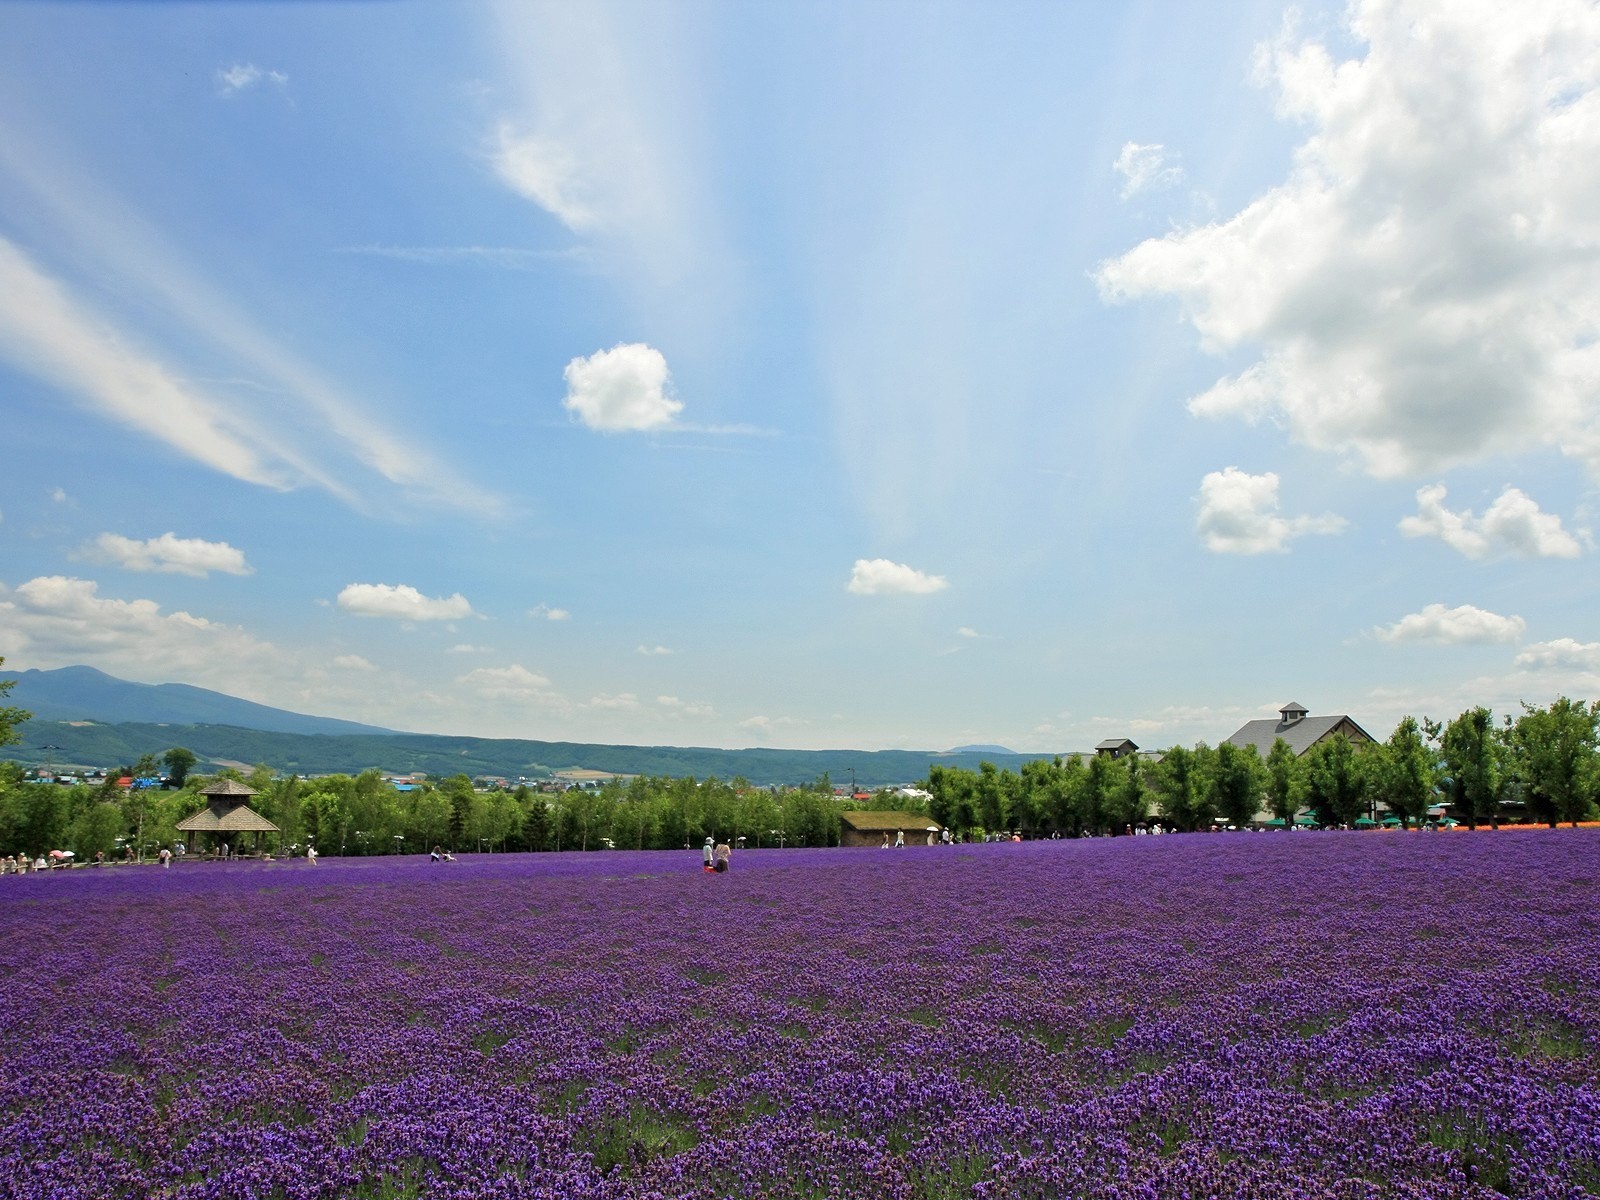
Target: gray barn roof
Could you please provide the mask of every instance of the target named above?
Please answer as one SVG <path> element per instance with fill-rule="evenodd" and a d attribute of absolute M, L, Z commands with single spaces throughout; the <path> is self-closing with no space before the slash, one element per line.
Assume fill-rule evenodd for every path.
<path fill-rule="evenodd" d="M 1342 732 L 1353 742 L 1369 742 L 1375 740 L 1348 715 L 1303 716 L 1296 720 L 1264 719 L 1248 722 L 1225 741 L 1239 747 L 1254 746 L 1264 759 L 1278 738 L 1282 738 L 1298 757 L 1303 755 L 1324 738 L 1336 732 Z"/>

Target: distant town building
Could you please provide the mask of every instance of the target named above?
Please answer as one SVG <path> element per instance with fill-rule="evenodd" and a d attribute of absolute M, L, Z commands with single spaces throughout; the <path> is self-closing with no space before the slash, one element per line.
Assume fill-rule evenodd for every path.
<path fill-rule="evenodd" d="M 1109 738 L 1097 744 L 1094 751 L 1098 755 L 1105 755 L 1114 759 L 1118 759 L 1137 752 L 1139 748 L 1134 742 L 1126 738 Z"/>

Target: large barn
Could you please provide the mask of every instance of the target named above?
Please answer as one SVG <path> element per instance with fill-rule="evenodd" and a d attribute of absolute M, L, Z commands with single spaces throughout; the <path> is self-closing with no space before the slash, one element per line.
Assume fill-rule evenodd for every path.
<path fill-rule="evenodd" d="M 1225 740 L 1230 744 L 1242 748 L 1254 746 L 1263 760 L 1267 757 L 1277 739 L 1282 738 L 1299 758 L 1319 743 L 1341 733 L 1354 745 L 1376 741 L 1353 718 L 1344 714 L 1313 717 L 1305 707 L 1293 701 L 1281 708 L 1279 720 L 1263 719 L 1249 722 Z"/>

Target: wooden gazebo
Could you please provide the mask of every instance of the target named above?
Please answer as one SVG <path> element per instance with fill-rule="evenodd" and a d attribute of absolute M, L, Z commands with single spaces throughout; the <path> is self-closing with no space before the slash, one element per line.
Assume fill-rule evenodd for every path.
<path fill-rule="evenodd" d="M 228 835 L 249 833 L 253 835 L 253 847 L 259 849 L 260 835 L 264 832 L 279 832 L 279 827 L 250 808 L 246 801 L 257 794 L 253 789 L 233 779 L 224 778 L 216 781 L 201 793 L 207 800 L 206 808 L 177 824 L 176 829 L 188 834 L 205 834 L 210 836 L 213 851 Z"/>

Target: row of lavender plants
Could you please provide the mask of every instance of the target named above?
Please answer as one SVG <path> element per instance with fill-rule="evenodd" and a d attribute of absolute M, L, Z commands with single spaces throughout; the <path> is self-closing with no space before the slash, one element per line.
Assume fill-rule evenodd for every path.
<path fill-rule="evenodd" d="M 1582 1197 L 1600 1195 L 1600 833 L 1584 830 L 1469 837 L 1145 838 L 879 850 L 768 850 L 740 855 L 727 875 L 704 874 L 694 854 L 486 855 L 447 865 L 409 858 L 46 874 L 0 889 L 0 1195 L 20 1197 L 369 1198 L 1010 1197 Z"/>

